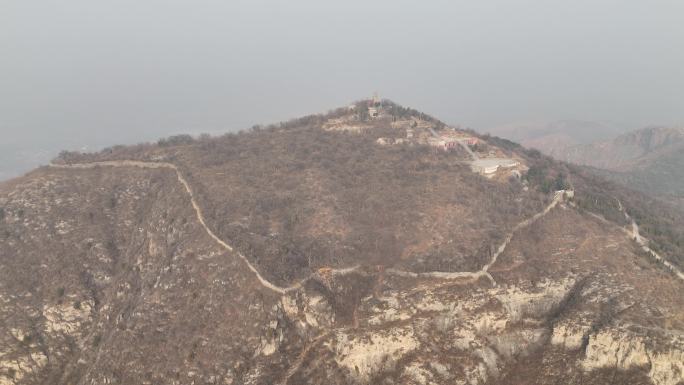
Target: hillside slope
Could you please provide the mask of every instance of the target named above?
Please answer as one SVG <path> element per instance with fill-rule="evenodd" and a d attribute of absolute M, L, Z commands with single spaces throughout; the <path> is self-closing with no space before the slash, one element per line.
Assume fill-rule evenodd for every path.
<path fill-rule="evenodd" d="M 633 240 L 631 216 L 641 224 L 652 220 L 639 195 L 504 140 L 454 131 L 432 118 L 389 102 L 362 103 L 355 107 L 218 138 L 173 137 L 155 144 L 112 148 L 96 154 L 64 154 L 52 165 L 0 185 L 0 384 L 188 383 L 205 384 L 526 384 L 541 383 L 598 384 L 609 383 L 675 385 L 684 380 L 684 280 L 676 276 L 678 221 L 653 222 L 672 230 L 649 244 L 676 265 L 669 269 Z M 472 172 L 470 156 L 515 159 L 519 167 L 482 175 Z M 472 148 L 447 150 L 435 137 L 467 138 Z"/>

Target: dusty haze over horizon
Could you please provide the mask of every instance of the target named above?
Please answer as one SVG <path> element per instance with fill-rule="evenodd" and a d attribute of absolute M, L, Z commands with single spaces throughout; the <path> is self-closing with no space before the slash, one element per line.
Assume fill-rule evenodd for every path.
<path fill-rule="evenodd" d="M 519 121 L 574 119 L 613 122 L 631 129 L 653 124 L 672 125 L 684 124 L 684 44 L 683 1 L 626 2 L 622 1 L 422 1 L 244 1 L 137 1 L 97 2 L 81 0 L 36 2 L 5 0 L 0 5 L 0 181 L 49 160 L 59 149 L 94 149 L 112 144 L 148 141 L 171 134 L 234 131 L 259 123 L 275 122 L 340 106 L 378 91 L 384 97 L 431 114 L 447 122 L 483 130 Z"/>

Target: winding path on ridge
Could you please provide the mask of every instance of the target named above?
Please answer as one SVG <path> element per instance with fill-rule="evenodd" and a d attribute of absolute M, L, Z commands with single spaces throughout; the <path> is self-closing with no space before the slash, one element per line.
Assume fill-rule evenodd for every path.
<path fill-rule="evenodd" d="M 169 169 L 175 172 L 178 180 L 188 194 L 197 219 L 210 237 L 224 249 L 237 254 L 264 287 L 282 295 L 295 291 L 303 287 L 304 283 L 313 278 L 315 273 L 295 284 L 288 287 L 280 287 L 265 279 L 244 255 L 218 237 L 209 227 L 189 183 L 175 164 L 164 162 L 153 162 L 129 160 L 115 160 L 86 163 L 66 164 L 50 164 L 49 167 L 60 169 L 91 169 L 99 167 L 135 167 L 149 169 Z M 517 231 L 532 224 L 547 214 L 554 208 L 563 201 L 564 193 L 557 192 L 550 204 L 545 207 L 542 211 L 516 225 L 497 249 L 488 263 L 476 272 L 437 272 L 416 273 L 392 269 L 386 269 L 386 273 L 404 277 L 419 278 L 431 278 L 445 280 L 458 280 L 469 277 L 471 282 L 485 276 L 495 285 L 497 284 L 489 272 L 490 268 L 495 264 L 498 258 L 505 250 Z M 283 385 L 287 384 L 289 380 L 301 367 L 310 350 L 332 333 L 335 330 L 326 330 L 307 343 L 278 384 Z M 356 271 L 361 267 L 357 266 L 335 269 L 331 269 L 327 272 L 333 276 L 349 274 Z"/>
<path fill-rule="evenodd" d="M 674 273 L 679 279 L 684 280 L 684 274 L 674 265 L 655 251 L 649 247 L 649 240 L 641 236 L 639 227 L 636 222 L 626 211 L 619 200 L 617 199 L 620 211 L 624 214 L 626 220 L 631 221 L 631 232 L 627 229 L 623 229 L 627 234 L 631 236 L 642 249 L 644 251 L 648 253 Z"/>
<path fill-rule="evenodd" d="M 262 286 L 282 295 L 300 289 L 309 280 L 313 278 L 314 274 L 288 287 L 283 287 L 276 285 L 264 278 L 261 274 L 244 255 L 221 239 L 209 228 L 191 187 L 176 165 L 166 162 L 154 162 L 130 160 L 113 160 L 84 163 L 64 164 L 50 164 L 49 167 L 60 169 L 91 169 L 101 167 L 135 167 L 149 169 L 169 169 L 174 171 L 178 180 L 188 194 L 197 219 L 209 236 L 225 250 L 235 253 L 255 275 Z M 517 224 L 492 256 L 491 261 L 475 272 L 434 272 L 416 273 L 387 268 L 386 273 L 398 276 L 414 278 L 430 278 L 450 280 L 468 278 L 476 279 L 482 277 L 487 277 L 493 284 L 497 284 L 488 271 L 508 245 L 517 231 L 533 223 L 550 212 L 557 204 L 563 201 L 563 194 L 557 193 L 552 201 L 544 210 Z M 349 274 L 358 270 L 361 266 L 356 266 L 329 270 L 332 275 L 340 275 Z"/>
<path fill-rule="evenodd" d="M 215 240 L 219 245 L 225 249 L 238 255 L 255 275 L 261 284 L 265 287 L 280 294 L 285 294 L 291 291 L 299 289 L 308 278 L 289 287 L 281 287 L 274 284 L 263 277 L 244 255 L 222 240 L 209 228 L 204 217 L 190 185 L 183 176 L 178 167 L 173 164 L 164 162 L 150 162 L 127 160 L 119 160 L 115 161 L 105 161 L 88 163 L 68 164 L 50 164 L 50 167 L 65 169 L 91 169 L 99 167 L 134 167 L 152 169 L 170 169 L 176 172 L 178 181 L 182 184 L 189 196 L 196 215 L 197 219 L 209 236 Z"/>
<path fill-rule="evenodd" d="M 556 206 L 564 200 L 564 193 L 556 193 L 551 203 L 545 207 L 542 211 L 527 219 L 517 224 L 507 236 L 492 256 L 491 260 L 479 270 L 474 272 L 434 272 L 416 273 L 403 271 L 392 269 L 386 269 L 387 273 L 399 276 L 415 278 L 459 279 L 464 278 L 471 278 L 476 279 L 480 277 L 486 277 L 495 284 L 497 284 L 489 272 L 489 270 L 496 262 L 499 256 L 503 253 L 517 231 L 532 224 L 550 212 Z"/>
<path fill-rule="evenodd" d="M 286 295 L 303 287 L 304 283 L 315 277 L 316 273 L 288 287 L 283 287 L 276 285 L 264 278 L 245 256 L 217 236 L 209 227 L 189 183 L 175 164 L 164 162 L 155 162 L 128 160 L 116 160 L 86 163 L 68 164 L 50 164 L 49 167 L 61 169 L 91 169 L 99 167 L 134 167 L 150 169 L 169 169 L 175 172 L 178 180 L 188 194 L 197 219 L 209 236 L 225 250 L 235 253 L 255 275 L 262 286 L 279 294 Z M 564 202 L 565 192 L 558 191 L 552 201 L 540 212 L 514 226 L 492 256 L 489 262 L 476 272 L 441 272 L 437 271 L 421 273 L 416 273 L 388 268 L 385 273 L 408 278 L 423 278 L 445 280 L 462 280 L 469 277 L 468 283 L 475 281 L 482 277 L 486 277 L 496 286 L 496 282 L 488 270 L 493 266 L 512 240 L 516 232 L 534 223 L 546 215 L 560 203 Z M 678 278 L 684 280 L 684 274 L 673 265 L 648 246 L 648 240 L 641 236 L 638 225 L 627 213 L 618 201 L 621 210 L 626 218 L 631 224 L 631 229 L 621 228 L 625 233 L 633 238 L 642 249 L 674 272 Z M 287 385 L 290 379 L 301 367 L 312 349 L 333 333 L 335 329 L 323 331 L 307 343 L 277 383 L 279 385 Z M 333 276 L 349 274 L 359 270 L 360 265 L 345 268 L 329 269 L 327 273 Z"/>

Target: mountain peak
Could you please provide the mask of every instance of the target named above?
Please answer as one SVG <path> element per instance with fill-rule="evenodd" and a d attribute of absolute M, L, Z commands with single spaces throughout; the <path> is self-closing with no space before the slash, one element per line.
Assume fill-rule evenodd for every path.
<path fill-rule="evenodd" d="M 678 244 L 666 211 L 633 192 L 621 189 L 509 141 L 449 127 L 424 114 L 386 102 L 370 100 L 327 113 L 215 137 L 178 135 L 155 143 L 114 147 L 94 154 L 64 153 L 58 161 L 0 186 L 0 321 L 0 384 L 77 383 L 329 384 L 333 385 L 493 383 L 559 383 L 573 377 L 575 383 L 596 384 L 608 382 L 676 384 L 682 372 L 680 330 L 684 330 L 684 281 L 679 278 Z"/>

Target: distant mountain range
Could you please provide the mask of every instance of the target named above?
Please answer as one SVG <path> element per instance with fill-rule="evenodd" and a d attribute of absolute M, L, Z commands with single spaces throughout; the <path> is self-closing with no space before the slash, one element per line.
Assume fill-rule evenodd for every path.
<path fill-rule="evenodd" d="M 684 128 L 649 127 L 622 135 L 612 140 L 568 149 L 565 153 L 556 155 L 560 159 L 597 168 L 597 172 L 613 180 L 638 190 L 654 195 L 677 201 L 681 204 L 684 196 Z"/>
<path fill-rule="evenodd" d="M 576 120 L 560 120 L 552 122 L 532 121 L 534 122 L 513 123 L 495 127 L 488 130 L 491 134 L 512 140 L 519 143 L 528 148 L 534 148 L 552 156 L 557 152 L 567 148 L 592 143 L 597 141 L 610 139 L 627 131 L 616 124 Z"/>
<path fill-rule="evenodd" d="M 680 128 L 654 127 L 649 127 L 620 135 L 610 140 L 597 141 L 592 143 L 556 149 L 553 154 L 558 159 L 574 163 L 615 171 L 623 171 L 627 172 L 647 166 L 662 158 L 677 152 L 684 143 L 684 129 Z"/>
<path fill-rule="evenodd" d="M 520 142 L 528 147 L 535 148 L 557 159 L 591 168 L 596 173 L 634 189 L 662 198 L 682 204 L 684 195 L 684 128 L 652 126 L 624 133 L 618 128 L 605 124 L 575 121 L 563 121 L 549 124 L 531 125 L 512 125 L 494 130 L 495 134 Z"/>

